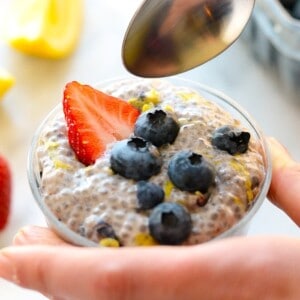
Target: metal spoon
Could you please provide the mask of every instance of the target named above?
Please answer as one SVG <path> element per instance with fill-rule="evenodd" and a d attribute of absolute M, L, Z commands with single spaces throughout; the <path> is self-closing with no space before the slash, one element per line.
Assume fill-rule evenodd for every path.
<path fill-rule="evenodd" d="M 184 72 L 202 64 L 208 61 L 219 54 L 227 48 L 239 37 L 251 15 L 254 5 L 255 0 L 145 0 L 132 18 L 124 38 L 122 50 L 122 56 L 125 67 L 133 74 L 144 77 L 162 77 L 176 74 Z"/>

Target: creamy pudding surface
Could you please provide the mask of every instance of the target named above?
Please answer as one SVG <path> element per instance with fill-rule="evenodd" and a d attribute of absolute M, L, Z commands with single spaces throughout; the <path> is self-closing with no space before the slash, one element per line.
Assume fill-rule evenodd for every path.
<path fill-rule="evenodd" d="M 141 110 L 141 115 L 156 111 L 170 115 L 178 124 L 178 132 L 173 141 L 158 146 L 150 145 L 155 155 L 159 156 L 160 169 L 148 178 L 140 180 L 125 177 L 112 167 L 112 154 L 118 141 L 108 144 L 105 152 L 94 163 L 87 166 L 79 162 L 69 143 L 65 118 L 62 108 L 57 114 L 41 131 L 36 152 L 40 173 L 40 190 L 44 201 L 59 221 L 80 235 L 102 246 L 136 246 L 166 244 L 187 245 L 202 243 L 212 239 L 229 229 L 243 217 L 253 205 L 260 190 L 266 174 L 263 151 L 260 143 L 247 128 L 222 108 L 208 99 L 204 99 L 198 92 L 188 87 L 174 85 L 167 80 L 153 79 L 130 79 L 106 85 L 101 91 L 127 101 Z M 163 199 L 149 207 L 140 206 L 138 193 L 139 185 L 152 183 L 163 192 Z M 202 164 L 197 174 L 181 186 L 186 176 L 190 176 L 189 168 L 195 167 L 189 165 L 185 174 L 179 158 L 170 167 L 170 162 L 178 153 L 182 154 L 191 165 Z M 229 132 L 229 139 L 241 143 L 240 152 L 224 148 L 223 139 L 227 129 L 236 133 L 235 140 Z M 195 178 L 204 185 L 185 188 Z M 128 140 L 140 142 L 133 131 Z M 177 226 L 181 227 L 176 231 L 171 228 Z M 171 203 L 170 210 L 165 204 Z M 136 162 L 137 173 L 140 167 Z M 161 204 L 165 205 L 163 210 Z"/>

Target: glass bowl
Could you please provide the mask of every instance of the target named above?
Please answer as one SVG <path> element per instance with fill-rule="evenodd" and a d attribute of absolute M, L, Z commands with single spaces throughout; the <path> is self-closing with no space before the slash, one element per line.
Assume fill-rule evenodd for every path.
<path fill-rule="evenodd" d="M 166 81 L 170 81 L 172 84 L 189 87 L 195 90 L 208 100 L 217 104 L 230 113 L 235 119 L 239 120 L 242 124 L 260 144 L 262 150 L 265 170 L 265 176 L 259 193 L 253 202 L 254 203 L 241 220 L 229 229 L 218 236 L 213 238 L 213 240 L 238 235 L 242 235 L 246 234 L 249 226 L 253 217 L 265 199 L 268 191 L 271 179 L 271 162 L 268 147 L 264 136 L 259 127 L 248 113 L 238 104 L 227 96 L 220 92 L 214 89 L 189 80 L 175 77 L 171 77 Z M 29 182 L 34 198 L 45 216 L 48 226 L 58 234 L 63 239 L 75 245 L 81 246 L 96 247 L 100 245 L 78 234 L 70 229 L 63 223 L 59 221 L 46 204 L 43 199 L 43 194 L 41 188 L 41 175 L 40 165 L 36 154 L 36 150 L 39 144 L 39 137 L 44 128 L 53 120 L 57 114 L 62 114 L 62 105 L 58 104 L 46 117 L 34 134 L 29 152 L 27 169 Z M 139 80 L 141 79 L 128 78 L 126 79 L 116 79 L 107 81 L 94 85 L 94 87 L 100 89 L 112 83 L 116 83 L 125 80 Z"/>

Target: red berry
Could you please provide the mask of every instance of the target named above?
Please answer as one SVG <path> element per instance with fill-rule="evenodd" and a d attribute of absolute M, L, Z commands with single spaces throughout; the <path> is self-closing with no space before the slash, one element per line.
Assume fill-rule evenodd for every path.
<path fill-rule="evenodd" d="M 11 172 L 8 163 L 4 157 L 0 156 L 0 230 L 3 230 L 7 224 L 10 212 L 11 200 Z"/>
<path fill-rule="evenodd" d="M 76 154 L 79 161 L 86 165 L 93 164 L 97 158 L 103 154 L 106 148 L 107 144 L 126 138 L 133 132 L 134 124 L 140 112 L 130 104 L 123 100 L 104 93 L 89 86 L 74 81 L 67 84 L 64 91 L 63 108 L 67 125 L 69 143 Z"/>

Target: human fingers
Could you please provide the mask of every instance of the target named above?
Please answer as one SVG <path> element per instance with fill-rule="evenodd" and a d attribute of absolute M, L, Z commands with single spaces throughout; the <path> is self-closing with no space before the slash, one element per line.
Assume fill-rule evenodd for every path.
<path fill-rule="evenodd" d="M 16 246 L 27 245 L 55 245 L 53 246 L 62 245 L 68 245 L 67 243 L 60 238 L 51 230 L 47 228 L 35 226 L 28 226 L 21 228 L 15 236 L 13 240 L 13 244 Z"/>
<path fill-rule="evenodd" d="M 238 238 L 208 243 L 200 246 L 182 247 L 158 247 L 109 249 L 45 246 L 36 245 L 6 248 L 0 252 L 0 276 L 27 288 L 33 289 L 47 295 L 51 295 L 56 299 L 80 300 L 84 299 L 119 300 L 154 299 L 161 300 L 208 299 L 206 300 L 220 299 L 224 300 L 233 299 L 245 300 L 250 299 L 271 300 L 284 299 L 299 299 L 300 295 L 300 261 L 299 257 L 300 241 L 291 238 L 257 237 L 255 238 Z"/>
<path fill-rule="evenodd" d="M 300 163 L 294 161 L 288 152 L 277 140 L 273 138 L 269 138 L 268 141 L 270 146 L 271 152 L 273 169 L 272 176 L 272 180 L 268 196 L 271 201 L 276 205 L 287 213 L 296 224 L 300 225 Z"/>

